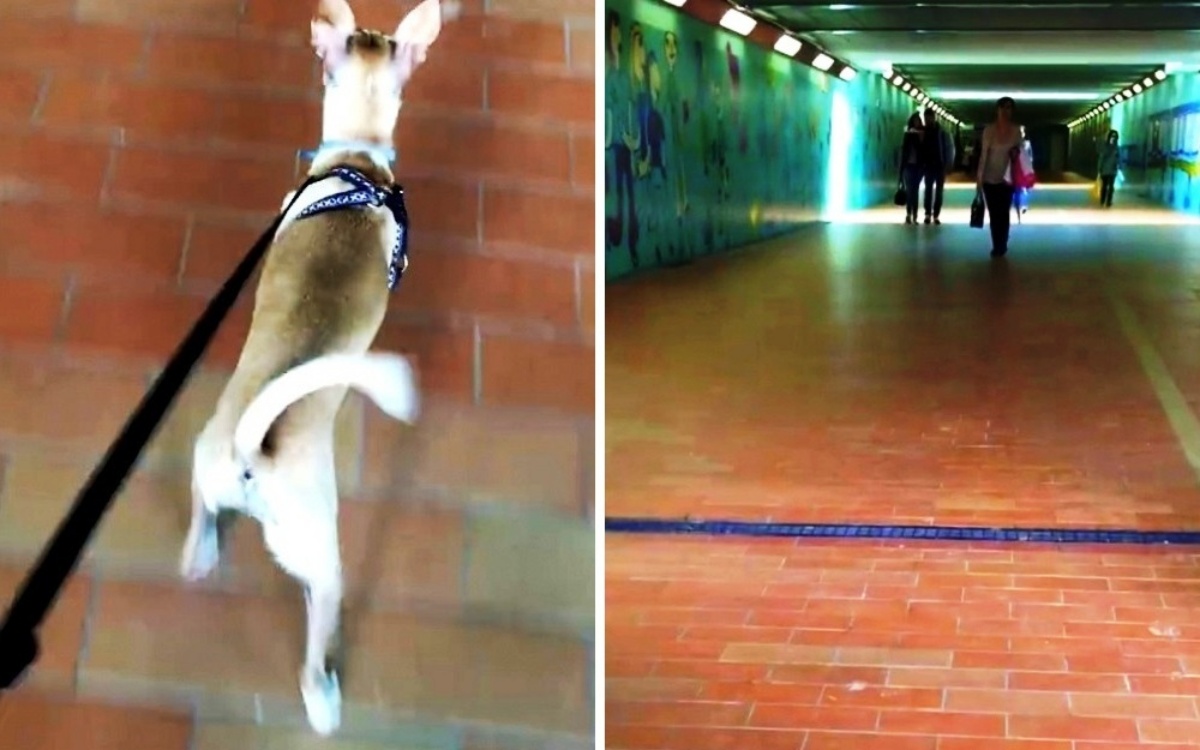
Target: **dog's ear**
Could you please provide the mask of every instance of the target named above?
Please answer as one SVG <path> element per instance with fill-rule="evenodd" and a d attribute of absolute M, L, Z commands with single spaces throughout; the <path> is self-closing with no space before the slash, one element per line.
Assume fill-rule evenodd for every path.
<path fill-rule="evenodd" d="M 398 44 L 402 46 L 410 46 L 420 51 L 419 57 L 423 59 L 425 50 L 433 44 L 441 31 L 443 10 L 440 0 L 424 0 L 407 14 L 397 27 L 394 37 Z"/>
<path fill-rule="evenodd" d="M 325 62 L 327 68 L 333 68 L 347 56 L 346 41 L 356 29 L 356 21 L 352 10 L 346 0 L 319 0 L 317 16 L 311 21 L 312 43 L 316 55 Z"/>

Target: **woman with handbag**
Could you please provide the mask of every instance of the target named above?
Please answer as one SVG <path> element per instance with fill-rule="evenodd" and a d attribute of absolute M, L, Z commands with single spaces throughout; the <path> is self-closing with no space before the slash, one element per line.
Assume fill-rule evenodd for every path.
<path fill-rule="evenodd" d="M 922 177 L 921 147 L 924 130 L 921 115 L 915 112 L 909 119 L 902 143 L 900 165 L 900 185 L 896 197 L 896 204 L 901 204 L 901 195 L 903 195 L 906 212 L 905 224 L 917 224 L 919 190 Z"/>
<path fill-rule="evenodd" d="M 1022 144 L 1020 127 L 1012 120 L 1016 104 L 1012 98 L 1007 96 L 999 99 L 996 104 L 996 119 L 983 130 L 981 141 L 981 155 L 977 172 L 977 194 L 981 193 L 986 204 L 992 241 L 991 257 L 1002 257 L 1007 253 L 1014 193 L 1012 178 L 1012 161 L 1020 156 Z"/>

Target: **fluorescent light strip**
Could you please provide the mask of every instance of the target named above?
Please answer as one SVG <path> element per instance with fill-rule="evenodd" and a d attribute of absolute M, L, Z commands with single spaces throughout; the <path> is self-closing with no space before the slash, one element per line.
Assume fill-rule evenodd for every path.
<path fill-rule="evenodd" d="M 675 7 L 682 7 L 688 0 L 664 0 L 664 2 Z"/>
<path fill-rule="evenodd" d="M 812 62 L 812 66 L 822 71 L 827 71 L 832 67 L 835 62 L 833 58 L 823 53 L 818 53 Z"/>
<path fill-rule="evenodd" d="M 1098 92 L 1068 91 L 1034 91 L 1028 92 L 992 90 L 940 90 L 936 93 L 940 99 L 947 100 L 970 101 L 994 101 L 1004 96 L 1009 96 L 1019 101 L 1092 101 L 1103 96 Z"/>
<path fill-rule="evenodd" d="M 745 13 L 733 8 L 729 8 L 722 17 L 719 22 L 720 26 L 743 36 L 747 35 L 757 26 L 757 20 Z"/>
<path fill-rule="evenodd" d="M 782 34 L 775 43 L 774 50 L 786 56 L 793 57 L 802 49 L 802 43 L 797 39 L 787 34 Z"/>

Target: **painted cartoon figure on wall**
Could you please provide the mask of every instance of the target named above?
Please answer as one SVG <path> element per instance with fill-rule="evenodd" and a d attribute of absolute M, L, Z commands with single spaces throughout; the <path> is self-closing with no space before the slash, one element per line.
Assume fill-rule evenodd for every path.
<path fill-rule="evenodd" d="M 630 75 L 623 70 L 621 16 L 616 10 L 610 10 L 607 15 L 606 36 L 605 109 L 606 179 L 606 247 L 610 249 L 624 245 L 628 249 L 633 267 L 639 266 L 637 250 L 639 237 L 633 167 L 633 156 L 640 142 L 634 110 L 633 87 Z"/>

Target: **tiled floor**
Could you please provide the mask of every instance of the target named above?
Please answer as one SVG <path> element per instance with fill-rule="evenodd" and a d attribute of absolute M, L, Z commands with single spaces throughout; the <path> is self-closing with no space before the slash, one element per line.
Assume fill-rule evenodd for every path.
<path fill-rule="evenodd" d="M 986 233 L 966 227 L 967 191 L 952 192 L 942 226 L 898 226 L 895 210 L 869 211 L 743 252 L 613 286 L 607 291 L 607 512 L 608 516 L 939 525 L 1200 529 L 1200 430 L 1194 413 L 1200 392 L 1199 230 L 1157 212 L 1133 205 L 1107 214 L 1086 209 L 1086 189 L 1039 190 L 1027 224 L 1015 228 L 1009 258 L 992 262 Z M 1066 547 L 693 538 L 609 535 L 607 543 L 607 746 L 613 750 L 1115 750 L 1134 747 L 1179 748 L 1200 743 L 1200 618 L 1200 550 L 1157 547 Z"/>
<path fill-rule="evenodd" d="M 1165 527 L 1200 526 L 1200 486 L 1178 432 L 1200 466 L 1200 427 L 1183 406 L 1200 398 L 1200 279 L 1200 226 L 1029 225 L 1015 228 L 1009 258 L 992 263 L 986 233 L 966 227 L 964 191 L 954 191 L 942 226 L 896 226 L 894 210 L 853 217 L 863 223 L 816 227 L 747 252 L 608 287 L 607 296 L 607 515 L 799 521 Z M 1032 214 L 1087 201 L 1086 190 L 1040 192 Z M 1161 213 L 1113 213 L 1157 222 Z"/>
<path fill-rule="evenodd" d="M 609 536 L 607 547 L 606 746 L 612 750 L 1120 750 L 1145 743 L 1158 750 L 1193 747 L 1200 737 L 1200 620 L 1200 551 L 1133 548 L 968 547 L 951 544 L 884 545 L 778 540 L 649 538 Z"/>

